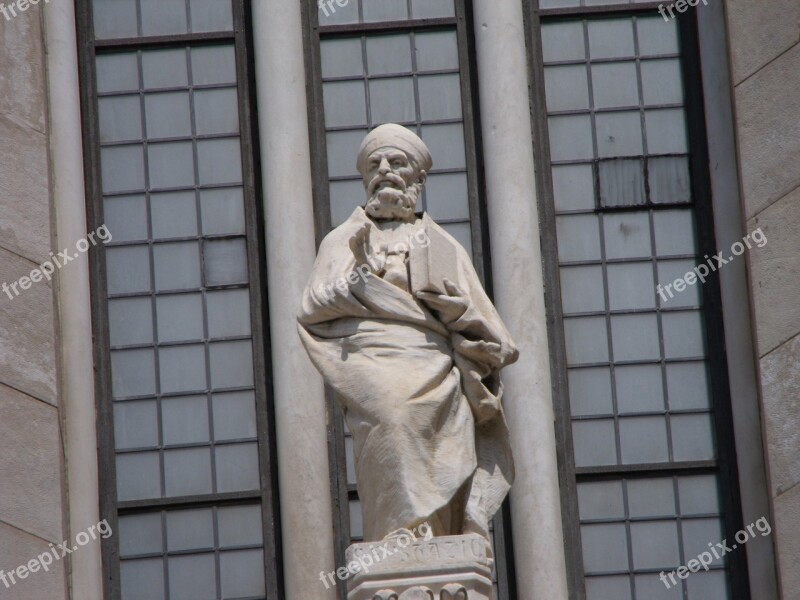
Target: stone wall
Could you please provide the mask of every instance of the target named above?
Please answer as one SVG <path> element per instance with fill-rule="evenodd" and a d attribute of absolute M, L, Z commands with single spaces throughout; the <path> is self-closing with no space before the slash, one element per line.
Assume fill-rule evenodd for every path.
<path fill-rule="evenodd" d="M 754 308 L 754 330 L 760 370 L 761 395 L 770 488 L 774 511 L 774 538 L 780 583 L 784 599 L 793 598 L 800 586 L 800 464 L 800 4 L 796 0 L 726 0 L 729 32 L 744 210 L 748 231 L 761 227 L 768 240 L 767 246 L 749 254 L 749 275 Z"/>
<path fill-rule="evenodd" d="M 64 513 L 63 452 L 57 376 L 55 293 L 52 284 L 42 280 L 12 299 L 0 291 L 0 568 L 7 574 L 66 539 Z M 52 247 L 52 215 L 48 160 L 46 73 L 41 4 L 9 19 L 0 16 L 0 146 L 0 282 L 14 283 L 48 258 Z M 57 600 L 67 597 L 66 561 L 58 561 L 47 572 L 39 571 L 12 585 L 7 575 L 8 588 L 0 582 L 0 597 L 10 600 L 41 598 Z"/>

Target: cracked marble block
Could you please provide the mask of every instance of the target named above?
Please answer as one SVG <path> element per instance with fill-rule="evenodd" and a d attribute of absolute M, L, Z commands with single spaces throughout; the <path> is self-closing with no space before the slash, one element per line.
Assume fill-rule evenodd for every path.
<path fill-rule="evenodd" d="M 398 540 L 353 544 L 347 550 L 347 566 L 355 575 L 348 580 L 348 600 L 494 600 L 491 576 L 493 562 L 487 552 L 488 548 L 485 538 L 476 534 L 436 537 L 429 540 Z"/>

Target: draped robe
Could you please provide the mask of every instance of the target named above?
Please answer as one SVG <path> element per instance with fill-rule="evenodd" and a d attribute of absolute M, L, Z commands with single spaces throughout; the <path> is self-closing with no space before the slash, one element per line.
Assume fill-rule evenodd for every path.
<path fill-rule="evenodd" d="M 438 518 L 450 505 L 462 515 L 435 535 L 473 531 L 488 536 L 488 524 L 507 493 L 515 475 L 507 427 L 500 403 L 503 389 L 498 375 L 501 368 L 517 359 L 517 349 L 483 288 L 465 250 L 426 214 L 422 218 L 423 227 L 436 228 L 455 245 L 457 272 L 451 275 L 470 304 L 461 318 L 445 326 L 419 298 L 371 273 L 364 277 L 352 276 L 357 265 L 348 241 L 369 219 L 361 207 L 323 240 L 303 298 L 298 317 L 298 331 L 311 360 L 336 393 L 354 442 L 356 480 L 363 512 L 364 538 L 368 541 L 378 540 L 401 528 L 410 529 L 424 521 L 446 522 Z M 465 340 L 493 342 L 493 349 L 465 355 L 457 349 Z"/>

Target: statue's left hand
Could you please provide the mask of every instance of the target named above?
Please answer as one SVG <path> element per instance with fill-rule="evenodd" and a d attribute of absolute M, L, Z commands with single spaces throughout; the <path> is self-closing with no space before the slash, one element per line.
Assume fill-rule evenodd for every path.
<path fill-rule="evenodd" d="M 418 291 L 414 294 L 432 309 L 437 312 L 440 320 L 446 325 L 455 322 L 465 313 L 469 306 L 469 302 L 462 290 L 455 284 L 445 277 L 443 281 L 447 294 L 439 294 L 432 292 Z"/>
<path fill-rule="evenodd" d="M 503 360 L 503 349 L 501 345 L 496 343 L 479 340 L 470 340 L 457 335 L 458 339 L 454 345 L 455 350 L 467 358 L 479 364 L 487 364 L 492 368 L 501 368 Z"/>

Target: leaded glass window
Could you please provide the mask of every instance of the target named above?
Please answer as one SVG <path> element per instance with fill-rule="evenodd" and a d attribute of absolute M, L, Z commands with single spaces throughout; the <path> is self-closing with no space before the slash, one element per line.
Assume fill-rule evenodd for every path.
<path fill-rule="evenodd" d="M 117 525 L 104 550 L 108 598 L 123 600 L 276 598 L 277 585 L 268 423 L 258 218 L 248 97 L 246 18 L 243 3 L 202 0 L 94 0 L 81 7 L 94 26 L 84 23 L 84 104 L 94 136 L 87 141 L 87 171 L 92 175 L 90 219 L 106 225 L 114 237 L 94 263 L 94 307 L 98 341 L 98 411 L 100 415 L 102 515 Z"/>
<path fill-rule="evenodd" d="M 724 455 L 725 374 L 718 369 L 720 355 L 712 353 L 709 299 L 711 286 L 696 285 L 672 297 L 658 294 L 656 285 L 670 283 L 703 262 L 705 221 L 710 202 L 691 170 L 702 164 L 703 145 L 689 138 L 691 111 L 698 109 L 687 97 L 687 27 L 663 19 L 648 8 L 626 11 L 621 2 L 541 0 L 541 54 L 557 247 L 551 256 L 558 264 L 569 408 L 562 418 L 569 420 L 573 476 L 577 483 L 577 506 L 585 595 L 588 600 L 680 598 L 725 600 L 732 597 L 730 557 L 714 561 L 708 572 L 700 572 L 667 587 L 659 577 L 660 571 L 670 573 L 724 537 L 738 517 L 727 512 L 737 505 L 723 465 L 733 458 Z M 585 9 L 608 4 L 618 5 L 606 15 L 600 8 Z"/>

